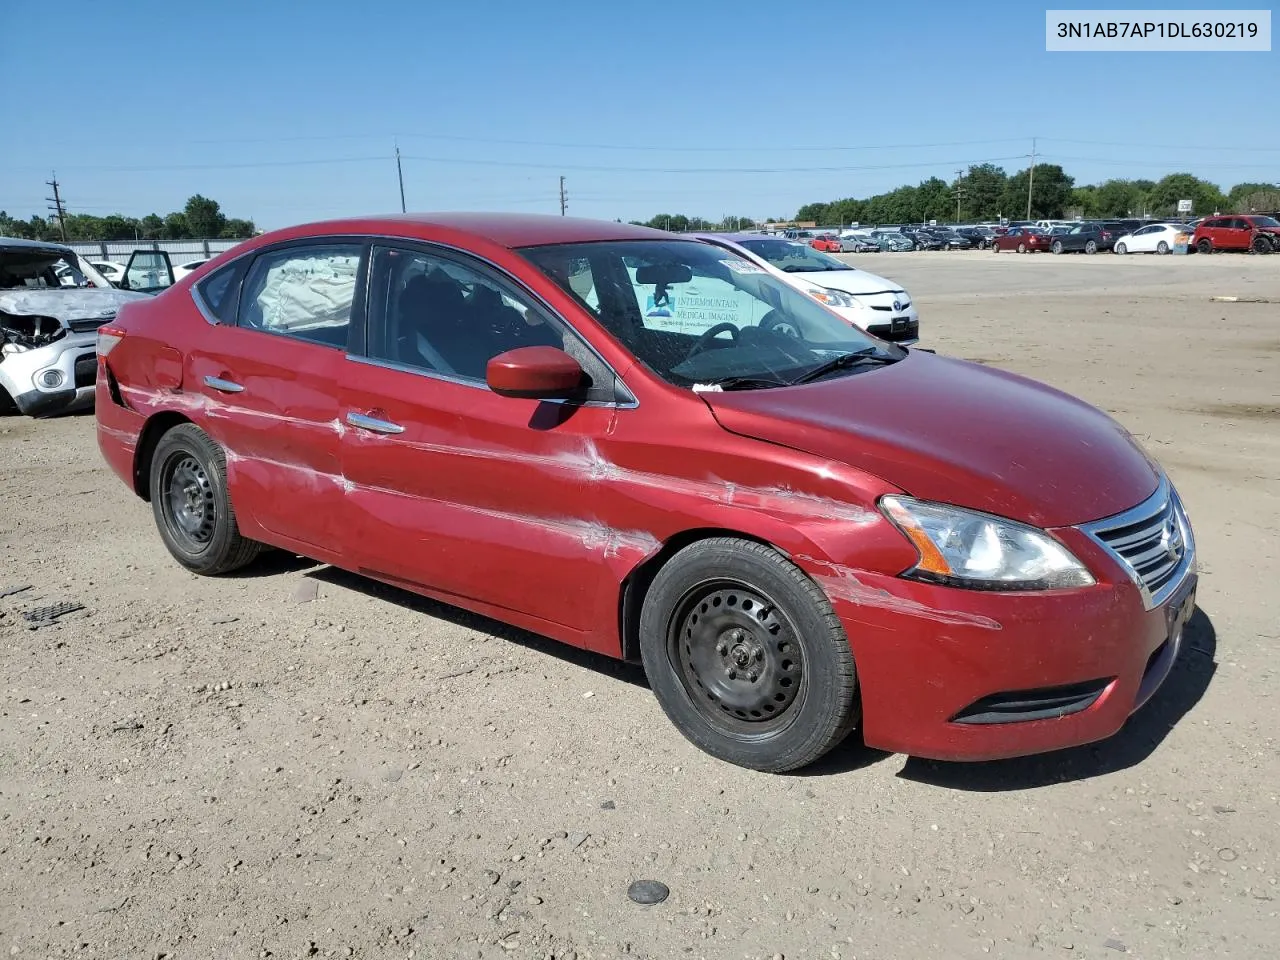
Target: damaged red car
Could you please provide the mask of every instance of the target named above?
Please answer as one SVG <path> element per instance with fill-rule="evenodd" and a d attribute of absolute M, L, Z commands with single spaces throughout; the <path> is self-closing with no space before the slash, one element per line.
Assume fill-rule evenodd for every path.
<path fill-rule="evenodd" d="M 814 762 L 858 727 L 867 745 L 936 759 L 988 759 L 1051 750 L 1114 735 L 1171 672 L 1196 595 L 1195 548 L 1186 512 L 1165 474 L 1111 416 L 1056 390 L 1009 373 L 875 339 L 731 251 L 647 228 L 558 217 L 459 214 L 358 219 L 306 225 L 264 234 L 209 262 L 154 299 L 129 303 L 100 333 L 96 406 L 100 449 L 113 469 L 153 510 L 161 541 L 184 568 L 212 576 L 249 564 L 264 546 L 281 548 L 610 656 L 641 662 L 659 704 L 684 737 L 712 755 L 754 769 L 783 772 Z"/>

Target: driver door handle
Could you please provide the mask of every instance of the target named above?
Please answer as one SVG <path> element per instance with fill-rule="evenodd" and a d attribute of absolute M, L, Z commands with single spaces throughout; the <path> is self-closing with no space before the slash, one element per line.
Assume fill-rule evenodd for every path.
<path fill-rule="evenodd" d="M 378 433 L 392 435 L 403 433 L 405 428 L 401 425 L 388 421 L 353 412 L 349 412 L 346 416 L 346 422 L 350 425 L 365 430 Z"/>
<path fill-rule="evenodd" d="M 226 393 L 236 393 L 244 391 L 244 387 L 236 382 L 212 376 L 205 376 L 204 381 L 205 385 L 215 390 Z"/>

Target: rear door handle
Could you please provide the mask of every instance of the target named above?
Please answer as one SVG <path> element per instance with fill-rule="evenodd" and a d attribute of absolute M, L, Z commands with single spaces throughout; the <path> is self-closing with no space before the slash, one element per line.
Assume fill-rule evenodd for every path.
<path fill-rule="evenodd" d="M 346 417 L 347 423 L 355 427 L 377 433 L 394 435 L 402 433 L 405 429 L 402 425 L 353 412 L 349 412 Z"/>
<path fill-rule="evenodd" d="M 238 393 L 244 390 L 243 386 L 232 381 L 212 376 L 205 376 L 204 381 L 205 385 L 216 390 L 227 393 Z"/>

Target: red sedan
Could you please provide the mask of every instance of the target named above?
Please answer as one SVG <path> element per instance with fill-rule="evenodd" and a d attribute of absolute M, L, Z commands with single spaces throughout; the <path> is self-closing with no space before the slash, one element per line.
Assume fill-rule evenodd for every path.
<path fill-rule="evenodd" d="M 600 653 L 642 662 L 659 705 L 689 741 L 713 755 L 752 768 L 779 772 L 812 763 L 860 724 L 868 745 L 937 758 L 998 758 L 1081 744 L 1114 734 L 1171 672 L 1196 595 L 1195 548 L 1186 513 L 1164 474 L 1106 413 L 1016 375 L 876 340 L 732 251 L 647 228 L 566 218 L 472 214 L 335 221 L 266 233 L 214 259 L 155 298 L 128 304 L 100 334 L 96 405 L 100 450 L 123 482 L 151 505 L 161 540 L 178 563 L 201 575 L 223 574 L 251 562 L 265 544 L 286 549 Z"/>
<path fill-rule="evenodd" d="M 1019 253 L 1038 252 L 1044 252 L 1050 249 L 1052 242 L 1052 238 L 1049 233 L 1034 227 L 1012 227 L 1004 234 L 993 237 L 991 241 L 991 248 L 993 252 L 998 253 L 1008 250 L 1015 250 Z"/>

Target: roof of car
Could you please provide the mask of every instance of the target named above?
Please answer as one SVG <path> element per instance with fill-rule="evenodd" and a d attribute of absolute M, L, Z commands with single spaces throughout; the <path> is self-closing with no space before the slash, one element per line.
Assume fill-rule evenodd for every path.
<path fill-rule="evenodd" d="M 57 243 L 19 238 L 13 238 L 0 236 L 0 248 L 7 249 L 22 250 L 55 251 L 61 254 L 73 252 L 69 248 Z"/>
<path fill-rule="evenodd" d="M 507 248 L 612 240 L 671 239 L 671 234 L 651 228 L 618 222 L 550 215 L 472 212 L 439 212 L 351 218 L 300 225 L 289 230 L 303 235 L 319 233 L 354 233 L 385 232 L 391 235 L 414 235 L 417 227 L 442 229 L 484 240 Z"/>

